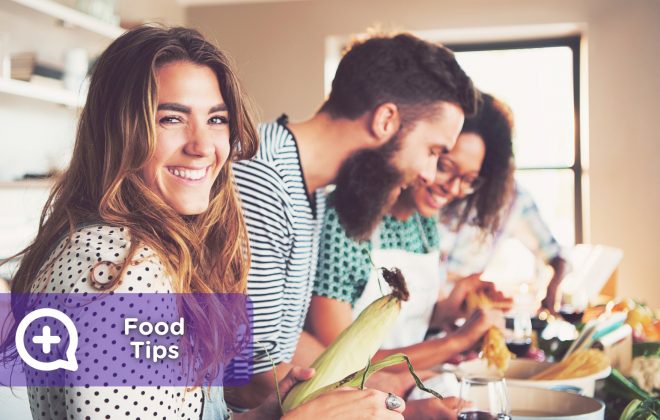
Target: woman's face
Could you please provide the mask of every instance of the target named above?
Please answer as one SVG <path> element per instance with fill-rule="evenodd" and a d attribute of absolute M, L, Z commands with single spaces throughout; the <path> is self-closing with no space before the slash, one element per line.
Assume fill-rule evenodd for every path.
<path fill-rule="evenodd" d="M 478 178 L 485 154 L 485 145 L 480 135 L 473 133 L 461 133 L 458 138 L 456 143 L 449 153 L 440 157 L 435 180 L 432 185 L 420 185 L 416 187 L 412 195 L 414 204 L 418 212 L 425 217 L 433 217 L 445 205 L 454 199 L 462 197 L 471 192 L 469 185 Z"/>
<path fill-rule="evenodd" d="M 226 161 L 230 152 L 229 116 L 216 75 L 210 68 L 185 61 L 178 61 L 161 66 L 156 73 L 158 92 L 158 104 L 156 116 L 156 149 L 153 157 L 144 168 L 143 177 L 148 187 L 157 194 L 180 215 L 195 215 L 204 212 L 208 207 L 212 185 Z"/>

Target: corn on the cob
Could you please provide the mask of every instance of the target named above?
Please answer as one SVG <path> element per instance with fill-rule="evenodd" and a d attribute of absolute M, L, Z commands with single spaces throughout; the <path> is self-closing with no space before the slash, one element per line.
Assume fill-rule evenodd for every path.
<path fill-rule="evenodd" d="M 319 357 L 312 365 L 316 372 L 312 378 L 295 386 L 288 394 L 283 403 L 282 408 L 285 413 L 303 403 L 317 396 L 320 389 L 330 386 L 356 372 L 364 368 L 379 348 L 400 311 L 401 301 L 408 299 L 408 292 L 405 286 L 405 282 L 399 270 L 395 269 L 391 271 L 383 269 L 383 277 L 393 289 L 392 294 L 379 298 L 362 311 L 358 317 Z"/>
<path fill-rule="evenodd" d="M 501 374 L 508 368 L 512 355 L 508 349 L 504 338 L 500 330 L 494 327 L 489 329 L 484 338 L 482 346 L 482 352 L 483 356 L 487 361 L 489 366 L 494 366 Z"/>
<path fill-rule="evenodd" d="M 489 366 L 494 366 L 502 374 L 508 367 L 513 355 L 508 349 L 503 335 L 500 330 L 495 327 L 491 327 L 486 334 L 482 343 L 482 355 L 487 361 Z M 488 309 L 494 306 L 491 300 L 483 292 L 470 292 L 466 299 L 467 308 L 470 313 L 478 308 Z"/>

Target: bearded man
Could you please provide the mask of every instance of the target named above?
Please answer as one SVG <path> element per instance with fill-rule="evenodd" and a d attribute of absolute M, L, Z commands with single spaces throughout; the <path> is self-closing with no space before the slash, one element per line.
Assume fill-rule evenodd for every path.
<path fill-rule="evenodd" d="M 403 188 L 416 182 L 433 183 L 438 157 L 452 148 L 461 129 L 465 115 L 474 113 L 478 95 L 471 81 L 457 63 L 451 51 L 408 34 L 378 36 L 355 44 L 343 57 L 336 72 L 330 96 L 313 117 L 305 122 L 290 123 L 286 116 L 260 127 L 261 141 L 260 150 L 254 159 L 234 164 L 234 171 L 250 238 L 251 264 L 248 280 L 248 292 L 253 304 L 254 375 L 249 385 L 225 391 L 228 402 L 235 407 L 254 407 L 273 391 L 274 373 L 281 379 L 295 364 L 307 364 L 317 355 L 320 345 L 302 331 L 313 288 L 321 223 L 323 219 L 324 197 L 321 190 L 331 184 L 336 184 L 334 205 L 343 226 L 350 235 L 359 238 L 368 237 Z"/>

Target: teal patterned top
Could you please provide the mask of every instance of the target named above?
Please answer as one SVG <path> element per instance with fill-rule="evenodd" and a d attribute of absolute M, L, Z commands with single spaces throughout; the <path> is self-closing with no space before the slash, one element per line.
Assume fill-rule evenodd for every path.
<path fill-rule="evenodd" d="M 317 269 L 313 294 L 347 302 L 354 305 L 361 295 L 368 281 L 371 270 L 369 254 L 372 248 L 371 240 L 356 241 L 348 237 L 339 221 L 335 208 L 329 205 L 326 209 L 321 236 Z M 425 243 L 432 249 L 436 249 L 439 245 L 439 237 L 437 229 L 437 222 L 435 218 L 425 218 L 415 214 L 407 220 L 401 221 L 387 215 L 379 226 L 380 249 L 399 249 L 415 253 L 423 254 L 428 252 Z"/>

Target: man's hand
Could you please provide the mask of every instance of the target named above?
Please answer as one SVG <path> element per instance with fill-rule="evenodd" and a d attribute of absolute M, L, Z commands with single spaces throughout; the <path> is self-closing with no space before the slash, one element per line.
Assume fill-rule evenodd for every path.
<path fill-rule="evenodd" d="M 274 392 L 268 397 L 264 401 L 261 405 L 254 409 L 244 413 L 235 414 L 233 418 L 240 420 L 278 419 L 282 415 L 277 393 Z M 286 377 L 279 382 L 279 389 L 282 399 L 284 399 L 293 386 L 299 382 L 309 380 L 314 374 L 314 369 L 310 368 L 293 367 L 286 376 Z"/>
<path fill-rule="evenodd" d="M 546 296 L 541 303 L 541 310 L 546 309 L 553 315 L 557 315 L 556 309 L 557 303 L 556 301 L 558 294 L 559 287 L 566 273 L 567 263 L 561 256 L 557 256 L 548 263 L 553 269 L 553 275 L 548 285 Z"/>
<path fill-rule="evenodd" d="M 403 420 L 402 412 L 407 408 L 405 402 L 399 398 L 401 406 L 394 410 L 386 409 L 386 401 L 388 394 L 378 390 L 370 389 L 359 390 L 353 389 L 339 389 L 321 395 L 315 399 L 306 403 L 287 413 L 282 419 L 287 420 L 304 420 L 337 419 L 366 420 L 376 419 L 391 420 Z"/>
<path fill-rule="evenodd" d="M 557 315 L 557 309 L 556 311 L 557 302 L 556 300 L 558 292 L 558 287 L 550 284 L 547 289 L 546 296 L 541 303 L 541 307 L 539 311 L 547 310 L 551 315 Z"/>

